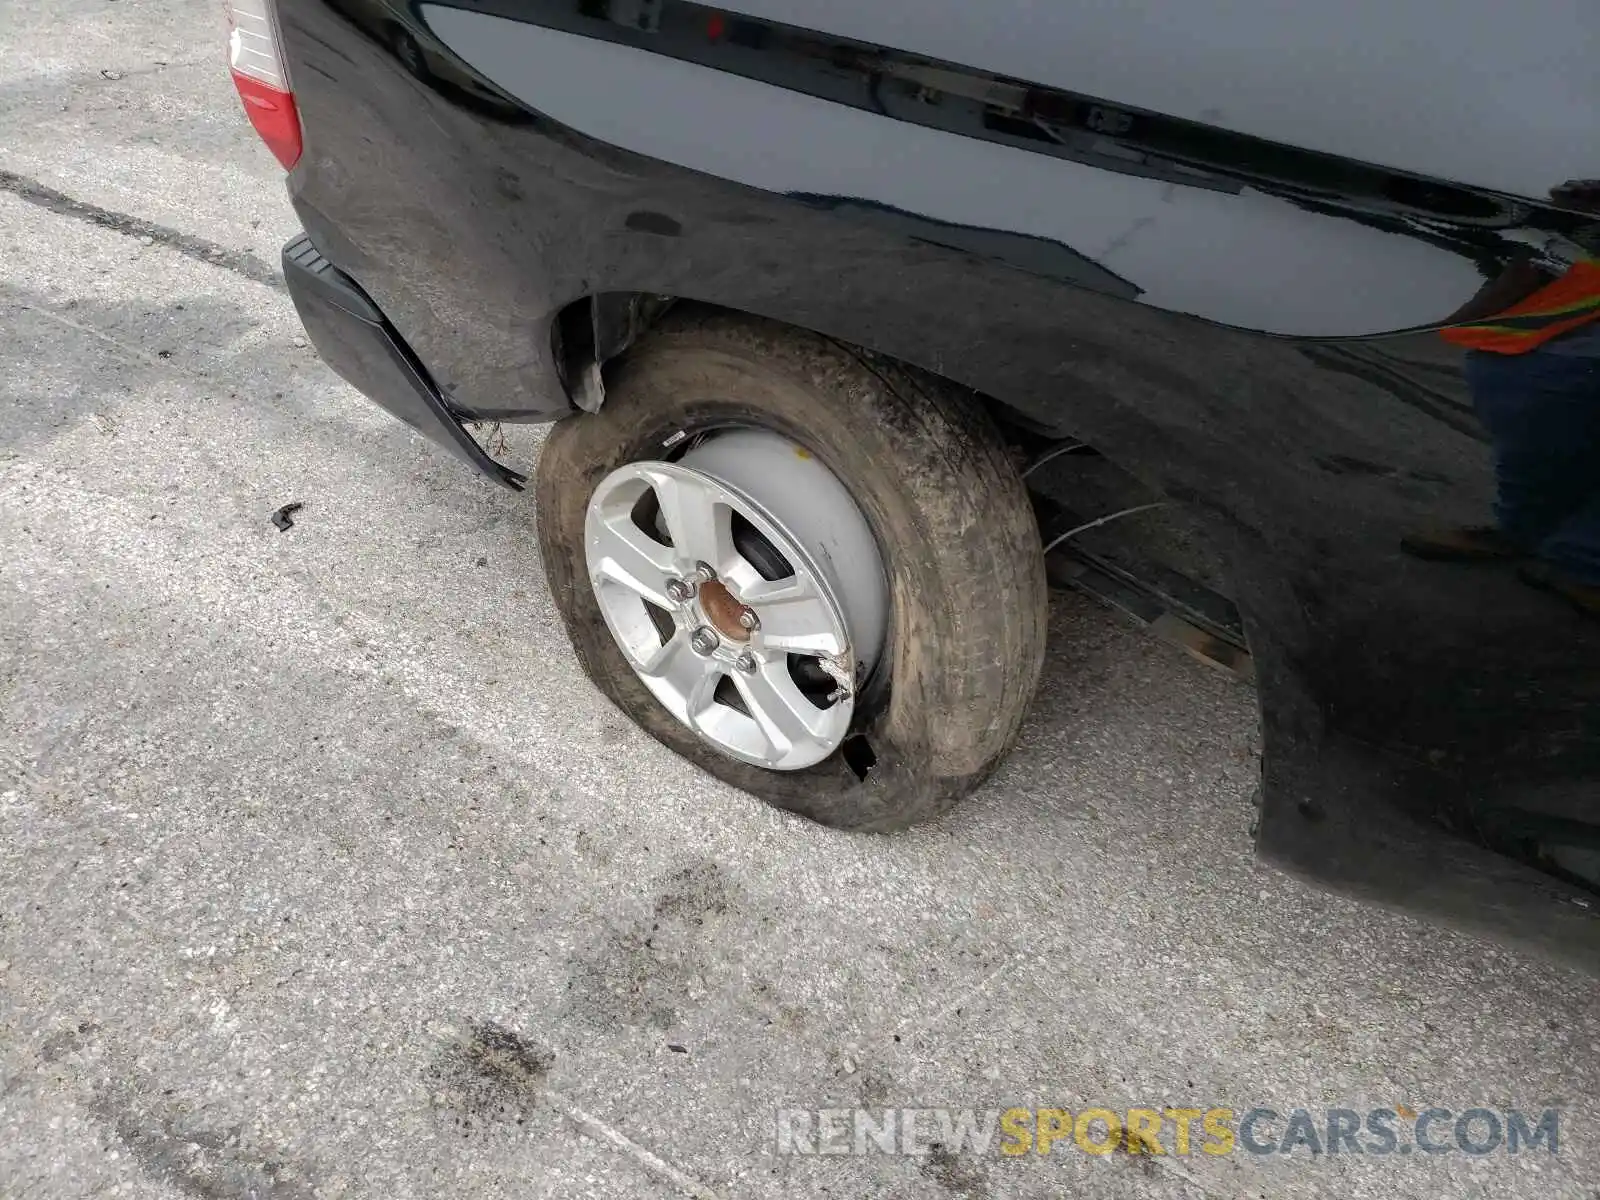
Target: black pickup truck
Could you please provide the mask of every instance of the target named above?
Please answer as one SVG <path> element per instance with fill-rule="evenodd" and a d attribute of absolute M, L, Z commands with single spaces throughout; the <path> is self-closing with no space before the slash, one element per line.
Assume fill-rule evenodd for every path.
<path fill-rule="evenodd" d="M 1336 5 L 793 0 L 231 0 L 231 65 L 248 114 L 283 165 L 304 232 L 283 253 L 288 286 L 316 349 L 341 376 L 487 478 L 512 489 L 529 482 L 491 455 L 493 422 L 553 422 L 531 488 L 548 580 L 584 670 L 627 715 L 672 749 L 765 801 L 839 827 L 885 831 L 939 813 L 980 784 L 1015 740 L 1042 668 L 1047 571 L 1095 592 L 1256 684 L 1264 726 L 1259 855 L 1325 887 L 1595 967 L 1600 966 L 1600 580 L 1582 569 L 1587 548 L 1600 561 L 1600 301 L 1578 286 L 1595 272 L 1596 164 L 1600 8 L 1556 0 L 1507 5 L 1365 0 Z"/>

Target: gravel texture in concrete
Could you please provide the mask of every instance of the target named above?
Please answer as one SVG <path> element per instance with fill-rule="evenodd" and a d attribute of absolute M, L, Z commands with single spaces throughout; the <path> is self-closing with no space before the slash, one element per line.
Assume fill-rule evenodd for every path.
<path fill-rule="evenodd" d="M 1331 899 L 1252 864 L 1249 841 L 1257 747 L 1254 696 L 1068 594 L 1054 599 L 1048 677 L 1020 747 L 989 786 L 944 822 L 892 838 L 843 837 L 780 815 L 694 771 L 633 728 L 579 674 L 543 585 L 530 500 L 492 488 L 352 391 L 317 361 L 272 270 L 295 225 L 276 164 L 247 127 L 225 73 L 221 14 L 200 0 L 58 0 L 0 7 L 0 844 L 0 1196 L 13 1197 L 840 1197 L 1571 1198 L 1600 1197 L 1600 1011 L 1594 981 L 1391 914 Z M 1174 1155 L 1055 1153 L 779 1154 L 781 1109 L 1139 1107 L 1560 1109 L 1560 1153 Z M 512 465 L 534 470 L 538 431 L 511 432 Z M 287 532 L 268 517 L 291 500 L 304 503 Z"/>

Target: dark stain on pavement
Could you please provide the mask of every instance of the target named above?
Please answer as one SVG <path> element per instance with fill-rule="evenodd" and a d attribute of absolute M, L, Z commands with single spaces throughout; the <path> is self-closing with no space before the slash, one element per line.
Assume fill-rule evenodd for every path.
<path fill-rule="evenodd" d="M 99 1026 L 92 1022 L 85 1021 L 73 1026 L 66 1026 L 54 1032 L 45 1039 L 39 1051 L 39 1057 L 42 1063 L 53 1063 L 76 1052 L 84 1046 L 98 1030 Z"/>
<path fill-rule="evenodd" d="M 860 1106 L 869 1109 L 879 1109 L 889 1107 L 894 1087 L 893 1081 L 888 1075 L 870 1067 L 863 1070 L 859 1076 Z"/>
<path fill-rule="evenodd" d="M 950 1194 L 972 1200 L 987 1200 L 989 1192 L 986 1178 L 977 1165 L 935 1142 L 920 1166 L 922 1175 Z"/>
<path fill-rule="evenodd" d="M 536 1106 L 556 1057 L 551 1050 L 491 1021 L 472 1025 L 467 1036 L 448 1045 L 424 1075 L 435 1111 L 450 1117 L 465 1137 L 492 1124 L 512 1122 L 520 1125 Z"/>
<path fill-rule="evenodd" d="M 713 860 L 700 860 L 673 873 L 663 881 L 654 903 L 656 917 L 680 919 L 701 925 L 706 917 L 724 915 L 729 911 L 732 901 L 732 886 L 722 868 Z"/>
<path fill-rule="evenodd" d="M 740 896 L 722 868 L 713 860 L 698 860 L 657 881 L 649 919 L 606 925 L 595 941 L 577 952 L 570 961 L 566 1015 L 592 1027 L 648 1026 L 664 1030 L 677 1024 L 685 1007 L 699 1001 L 709 986 L 711 937 L 716 927 L 737 909 Z"/>
<path fill-rule="evenodd" d="M 285 287 L 281 270 L 250 253 L 233 250 L 214 242 L 141 218 L 107 209 L 69 196 L 35 180 L 10 171 L 0 170 L 0 189 L 46 210 L 136 238 L 143 237 L 193 259 L 229 270 L 255 282 L 283 291 Z"/>
<path fill-rule="evenodd" d="M 149 1176 L 187 1196 L 207 1200 L 314 1200 L 315 1189 L 309 1173 L 291 1161 L 246 1145 L 241 1127 L 234 1126 L 218 1131 L 192 1125 L 184 1115 L 144 1110 L 137 1097 L 101 1093 L 91 1108 Z"/>

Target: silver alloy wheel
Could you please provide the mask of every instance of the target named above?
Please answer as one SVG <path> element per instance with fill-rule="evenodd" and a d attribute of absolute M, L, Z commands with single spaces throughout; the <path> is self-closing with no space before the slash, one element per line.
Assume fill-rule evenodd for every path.
<path fill-rule="evenodd" d="M 842 561 L 834 533 L 815 555 L 780 517 L 734 484 L 683 463 L 635 462 L 613 472 L 599 484 L 586 510 L 585 538 L 588 573 L 608 628 L 630 665 L 657 700 L 685 725 L 726 754 L 774 770 L 798 770 L 821 762 L 837 750 L 850 731 L 857 683 L 880 654 L 888 607 L 883 570 L 864 518 L 838 482 L 803 451 L 772 433 L 741 431 L 726 435 L 758 478 L 772 478 L 777 499 L 806 505 L 805 525 L 844 532 L 848 557 L 860 560 L 863 536 L 872 561 Z M 780 558 L 790 572 L 777 579 L 770 561 L 760 571 L 736 545 L 735 514 Z M 812 659 L 810 677 L 827 680 L 827 695 L 801 689 L 790 658 Z M 646 493 L 653 493 L 660 510 L 651 530 L 638 523 Z M 852 640 L 852 631 L 866 635 L 866 645 Z"/>

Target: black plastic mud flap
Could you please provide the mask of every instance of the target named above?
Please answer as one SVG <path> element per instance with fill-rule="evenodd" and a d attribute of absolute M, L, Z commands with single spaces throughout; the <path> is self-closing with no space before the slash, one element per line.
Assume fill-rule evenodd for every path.
<path fill-rule="evenodd" d="M 287 286 L 307 333 L 322 358 L 334 371 L 374 401 L 499 484 L 520 491 L 527 478 L 490 458 L 463 425 L 418 359 L 359 285 L 322 256 L 304 233 L 284 246 L 282 261 Z"/>

